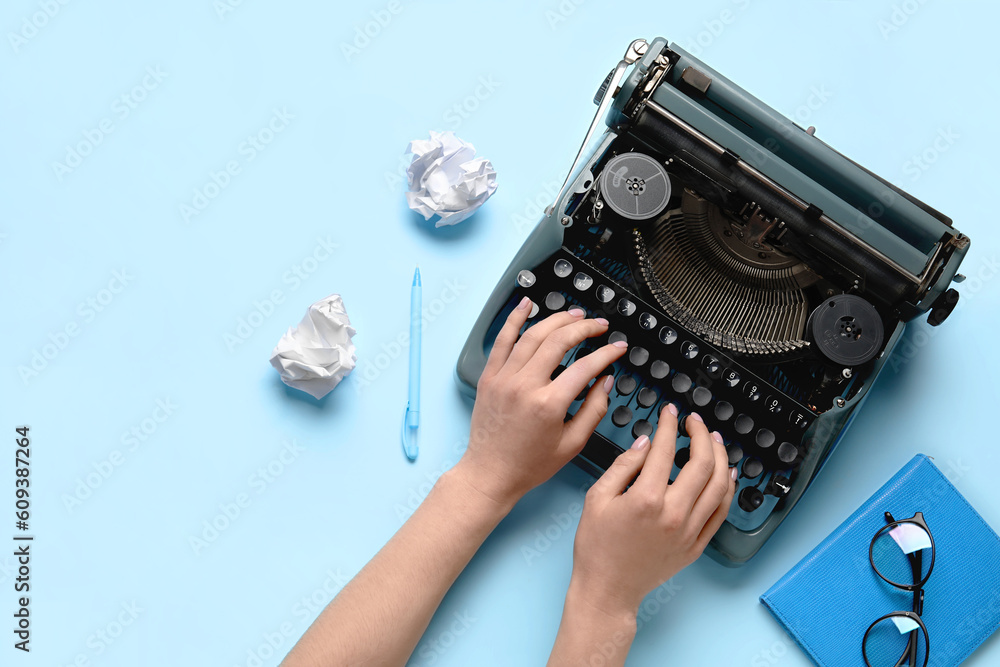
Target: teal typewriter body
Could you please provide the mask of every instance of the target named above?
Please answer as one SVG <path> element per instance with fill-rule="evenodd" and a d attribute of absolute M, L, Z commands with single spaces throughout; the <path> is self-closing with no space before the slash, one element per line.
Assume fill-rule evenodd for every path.
<path fill-rule="evenodd" d="M 942 324 L 957 302 L 958 268 L 970 244 L 947 217 L 849 159 L 681 49 L 659 38 L 634 41 L 598 90 L 598 111 L 558 196 L 501 277 L 465 343 L 456 368 L 460 387 L 472 396 L 499 326 L 525 294 L 535 305 L 527 326 L 574 305 L 610 320 L 609 333 L 569 351 L 560 369 L 613 337 L 628 340 L 629 353 L 606 371 L 616 377 L 608 412 L 575 463 L 597 476 L 639 435 L 653 432 L 662 407 L 673 402 L 683 416 L 695 411 L 724 436 L 731 463 L 741 472 L 730 514 L 707 551 L 722 563 L 735 566 L 752 558 L 802 496 L 843 435 L 888 360 L 907 323 L 923 315 L 934 326 Z M 681 432 L 673 474 L 687 462 L 687 440 Z"/>

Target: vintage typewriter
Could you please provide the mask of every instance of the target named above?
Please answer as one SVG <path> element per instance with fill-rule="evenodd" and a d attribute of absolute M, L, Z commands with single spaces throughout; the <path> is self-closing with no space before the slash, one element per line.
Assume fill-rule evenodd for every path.
<path fill-rule="evenodd" d="M 563 188 L 495 288 L 461 353 L 456 372 L 463 388 L 473 394 L 494 337 L 511 309 L 526 294 L 535 304 L 529 326 L 554 312 L 576 305 L 610 320 L 609 334 L 570 351 L 561 369 L 609 340 L 627 339 L 629 353 L 606 371 L 616 376 L 608 413 L 575 463 L 598 476 L 635 437 L 654 431 L 661 408 L 669 401 L 678 405 L 682 417 L 695 411 L 724 436 L 731 463 L 741 474 L 729 517 L 711 543 L 709 553 L 723 564 L 740 564 L 754 555 L 800 498 L 845 431 L 910 320 L 927 312 L 930 325 L 939 325 L 954 308 L 959 294 L 951 287 L 970 240 L 953 228 L 952 221 L 844 156 L 676 46 L 661 39 L 635 41 L 597 91 L 598 111 Z M 687 438 L 678 439 L 674 475 L 688 460 Z M 592 141 L 603 121 L 608 130 Z"/>

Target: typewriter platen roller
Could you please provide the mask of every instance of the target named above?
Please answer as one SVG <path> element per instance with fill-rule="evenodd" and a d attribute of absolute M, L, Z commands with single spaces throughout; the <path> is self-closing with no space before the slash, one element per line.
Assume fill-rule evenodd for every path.
<path fill-rule="evenodd" d="M 559 195 L 501 278 L 462 350 L 457 370 L 461 387 L 473 394 L 495 334 L 513 307 L 526 294 L 538 306 L 527 326 L 574 305 L 610 321 L 609 334 L 570 351 L 560 369 L 614 337 L 628 340 L 630 352 L 607 371 L 616 377 L 608 413 L 575 463 L 597 476 L 639 435 L 653 432 L 663 406 L 674 402 L 683 417 L 695 411 L 725 439 L 731 463 L 740 470 L 739 487 L 727 520 L 711 543 L 709 553 L 723 564 L 741 564 L 755 554 L 805 491 L 863 403 L 908 322 L 925 313 L 933 326 L 943 322 L 959 298 L 951 284 L 970 243 L 948 218 L 845 157 L 677 47 L 658 37 L 650 43 L 637 39 L 598 90 L 598 112 Z M 687 443 L 681 423 L 674 474 L 687 462 Z"/>

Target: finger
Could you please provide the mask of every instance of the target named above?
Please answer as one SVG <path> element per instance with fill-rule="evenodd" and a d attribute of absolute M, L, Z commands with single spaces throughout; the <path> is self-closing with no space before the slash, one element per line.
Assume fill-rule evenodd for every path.
<path fill-rule="evenodd" d="M 574 362 L 553 381 L 552 388 L 562 396 L 572 398 L 578 395 L 596 375 L 608 367 L 625 353 L 626 347 L 623 341 L 622 344 L 616 343 L 603 346 L 590 354 L 578 359 Z"/>
<path fill-rule="evenodd" d="M 631 482 L 642 470 L 650 449 L 648 436 L 640 436 L 633 444 L 631 448 L 618 456 L 612 464 L 592 486 L 590 492 L 603 499 L 608 499 L 622 494 Z"/>
<path fill-rule="evenodd" d="M 700 416 L 692 412 L 685 421 L 685 427 L 690 438 L 690 455 L 688 461 L 678 474 L 669 492 L 675 502 L 680 503 L 685 512 L 689 512 L 713 475 L 716 465 L 712 439 Z"/>
<path fill-rule="evenodd" d="M 509 357 L 514 346 L 518 339 L 521 328 L 527 320 L 530 313 L 531 300 L 525 295 L 508 316 L 505 323 L 498 334 L 481 377 L 492 377 L 501 369 Z"/>
<path fill-rule="evenodd" d="M 598 380 L 590 389 L 583 403 L 572 418 L 564 424 L 562 443 L 573 450 L 572 455 L 576 455 L 583 447 L 601 420 L 606 415 L 608 408 L 608 396 L 613 385 L 613 376 L 607 376 Z"/>
<path fill-rule="evenodd" d="M 656 430 L 651 445 L 651 452 L 640 476 L 635 485 L 637 489 L 644 489 L 651 493 L 656 492 L 665 493 L 669 483 L 669 478 L 672 471 L 676 444 L 677 426 L 677 407 L 672 403 L 667 403 L 660 413 Z"/>
<path fill-rule="evenodd" d="M 737 485 L 733 478 L 732 471 L 737 469 L 733 468 L 729 470 L 730 478 L 729 489 L 718 506 L 713 513 L 699 535 L 696 544 L 700 552 L 704 550 L 712 538 L 718 531 L 728 516 Z"/>
<path fill-rule="evenodd" d="M 700 529 L 711 517 L 733 484 L 733 480 L 728 467 L 728 456 L 719 433 L 714 431 L 711 436 L 714 459 L 714 467 L 711 478 L 695 503 L 690 517 Z"/>
<path fill-rule="evenodd" d="M 519 340 L 515 343 L 511 352 L 504 365 L 504 369 L 513 372 L 519 371 L 534 354 L 549 335 L 554 331 L 573 322 L 581 320 L 585 314 L 583 310 L 578 308 L 571 308 L 570 310 L 556 313 L 535 324 L 522 334 Z"/>
<path fill-rule="evenodd" d="M 530 360 L 525 363 L 524 368 L 548 380 L 552 373 L 565 357 L 567 353 L 588 338 L 604 333 L 608 326 L 608 321 L 602 317 L 597 319 L 588 319 L 572 322 L 551 332 L 542 343 Z"/>

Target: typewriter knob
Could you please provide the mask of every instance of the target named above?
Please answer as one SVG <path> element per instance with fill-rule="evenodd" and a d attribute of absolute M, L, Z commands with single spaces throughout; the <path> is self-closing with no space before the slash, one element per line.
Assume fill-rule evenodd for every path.
<path fill-rule="evenodd" d="M 746 487 L 739 493 L 738 500 L 739 507 L 745 511 L 752 512 L 759 508 L 763 504 L 764 494 L 758 489 L 754 487 Z"/>
<path fill-rule="evenodd" d="M 949 316 L 956 306 L 960 296 L 956 289 L 949 289 L 943 293 L 933 302 L 931 310 L 927 320 L 931 326 L 938 326 Z"/>

